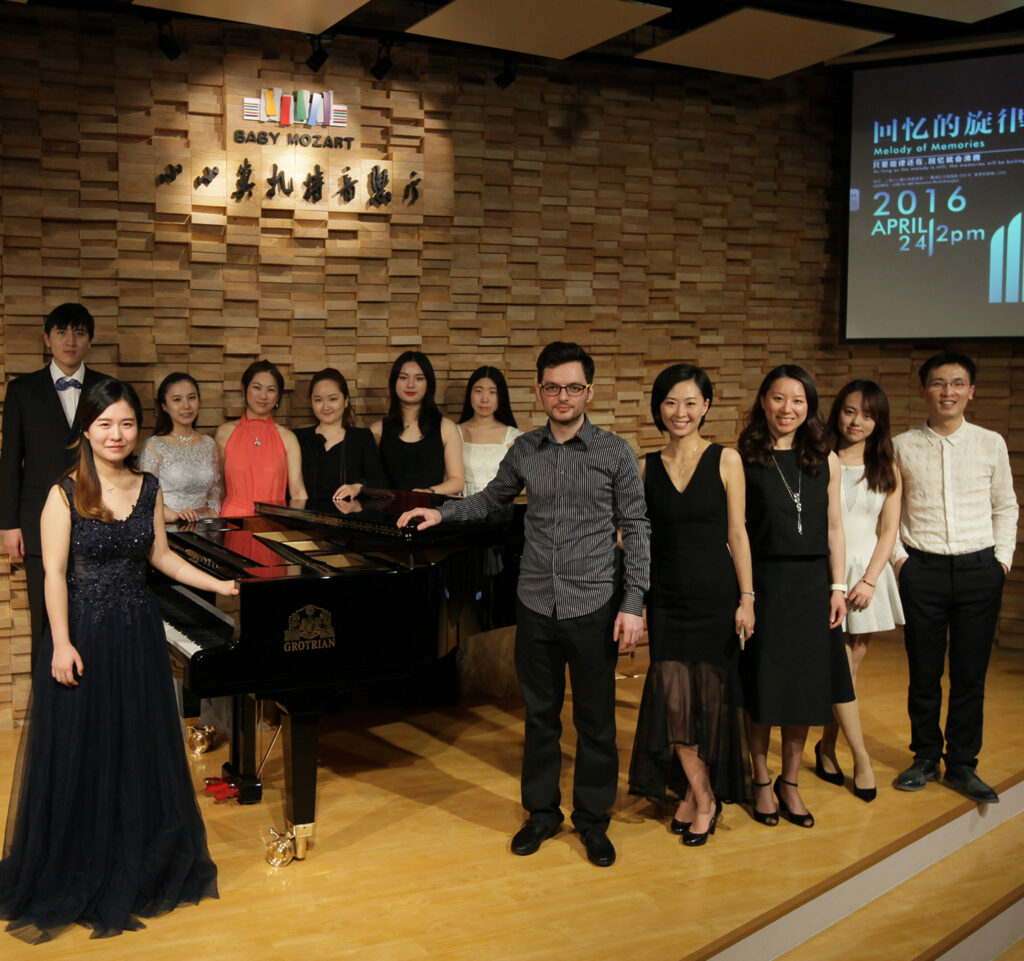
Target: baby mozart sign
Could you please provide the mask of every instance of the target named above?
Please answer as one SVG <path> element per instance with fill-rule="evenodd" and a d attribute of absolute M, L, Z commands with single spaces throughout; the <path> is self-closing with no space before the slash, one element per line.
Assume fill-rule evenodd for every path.
<path fill-rule="evenodd" d="M 403 105 L 400 122 L 387 107 L 363 111 L 351 101 L 360 97 L 358 88 L 343 100 L 332 90 L 263 88 L 255 95 L 229 96 L 225 114 L 225 152 L 194 149 L 184 156 L 159 155 L 155 172 L 158 200 L 168 205 L 190 200 L 192 204 L 226 206 L 229 215 L 258 216 L 261 209 L 270 208 L 332 212 L 427 215 L 452 214 L 453 198 L 450 140 L 443 134 L 429 134 L 423 125 L 423 111 Z"/>

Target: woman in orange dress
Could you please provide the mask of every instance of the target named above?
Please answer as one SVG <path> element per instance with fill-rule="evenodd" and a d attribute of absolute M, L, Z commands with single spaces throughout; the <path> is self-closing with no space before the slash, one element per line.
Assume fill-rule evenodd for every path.
<path fill-rule="evenodd" d="M 237 517 L 253 515 L 255 502 L 285 503 L 288 498 L 304 500 L 307 496 L 302 475 L 300 446 L 292 431 L 275 424 L 273 417 L 284 391 L 284 378 L 272 362 L 261 360 L 250 365 L 241 377 L 246 406 L 245 411 L 238 420 L 226 422 L 217 429 L 215 439 L 223 457 L 226 495 L 221 510 L 222 516 Z"/>

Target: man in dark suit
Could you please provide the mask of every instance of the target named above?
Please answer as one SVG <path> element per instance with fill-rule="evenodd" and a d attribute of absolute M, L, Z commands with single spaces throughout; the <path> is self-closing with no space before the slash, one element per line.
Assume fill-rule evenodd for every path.
<path fill-rule="evenodd" d="M 40 534 L 40 515 L 51 486 L 72 463 L 73 456 L 69 448 L 78 435 L 75 415 L 81 393 L 105 376 L 84 366 L 94 335 L 94 319 L 83 305 L 68 302 L 55 308 L 46 318 L 43 339 L 52 356 L 52 362 L 42 369 L 15 379 L 8 387 L 3 414 L 3 434 L 0 452 L 0 527 L 4 532 L 4 547 L 13 561 L 24 561 L 32 628 L 32 657 L 33 663 L 46 621 Z"/>

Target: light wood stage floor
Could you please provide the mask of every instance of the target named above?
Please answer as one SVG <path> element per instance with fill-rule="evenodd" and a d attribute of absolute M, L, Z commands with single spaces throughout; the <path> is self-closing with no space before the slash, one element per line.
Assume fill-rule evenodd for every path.
<path fill-rule="evenodd" d="M 200 797 L 213 856 L 220 868 L 220 898 L 155 919 L 143 931 L 94 942 L 78 927 L 48 944 L 30 947 L 0 933 L 0 954 L 5 959 L 144 958 L 150 961 L 201 959 L 327 958 L 366 961 L 500 961 L 636 959 L 660 961 L 707 957 L 819 892 L 921 834 L 921 826 L 945 823 L 976 808 L 939 783 L 915 794 L 896 792 L 889 783 L 909 761 L 905 658 L 899 637 L 876 638 L 861 669 L 862 713 L 879 785 L 878 800 L 866 805 L 844 790 L 814 778 L 811 731 L 801 781 L 802 793 L 818 824 L 810 831 L 783 822 L 773 830 L 755 823 L 745 809 L 728 805 L 717 832 L 703 848 L 686 849 L 666 830 L 669 813 L 626 794 L 625 777 L 646 664 L 644 653 L 621 660 L 617 696 L 621 767 L 619 796 L 609 833 L 620 855 L 614 867 L 602 870 L 587 863 L 580 839 L 566 828 L 531 857 L 511 856 L 508 841 L 522 821 L 518 783 L 523 713 L 519 701 L 471 702 L 445 709 L 372 708 L 334 716 L 323 723 L 317 834 L 307 859 L 276 870 L 264 863 L 262 835 L 269 826 L 283 827 L 281 750 L 275 747 L 264 771 L 264 802 L 248 808 Z M 1024 652 L 995 650 L 988 681 L 985 744 L 978 773 L 995 786 L 1023 793 Z M 999 892 L 1024 884 L 1024 814 L 998 827 L 1003 861 L 993 868 Z M 1 731 L 0 740 L 0 802 L 6 808 L 19 731 Z M 220 770 L 224 747 L 192 764 L 196 783 Z M 573 741 L 567 704 L 563 798 L 570 798 Z M 952 891 L 938 890 L 931 912 L 942 914 Z M 878 956 L 917 958 L 921 950 L 912 946 Z M 841 742 L 840 761 L 852 776 L 852 760 Z M 778 772 L 777 731 L 771 764 Z M 822 950 L 800 957 L 832 957 Z"/>

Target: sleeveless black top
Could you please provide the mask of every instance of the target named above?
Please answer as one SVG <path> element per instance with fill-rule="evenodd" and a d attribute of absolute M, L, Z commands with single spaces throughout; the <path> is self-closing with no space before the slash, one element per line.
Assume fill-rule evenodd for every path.
<path fill-rule="evenodd" d="M 382 465 L 390 481 L 390 488 L 398 490 L 409 490 L 432 487 L 442 483 L 445 476 L 444 449 L 439 426 L 415 442 L 403 442 L 397 434 L 383 433 L 379 449 Z"/>
<path fill-rule="evenodd" d="M 818 474 L 813 476 L 799 469 L 795 450 L 775 450 L 772 455 L 775 462 L 768 466 L 745 462 L 746 486 L 746 522 L 753 556 L 828 556 L 828 491 L 829 469 L 827 463 L 823 464 Z M 798 531 L 798 513 L 790 491 L 800 496 L 802 510 L 799 515 L 803 530 Z"/>

